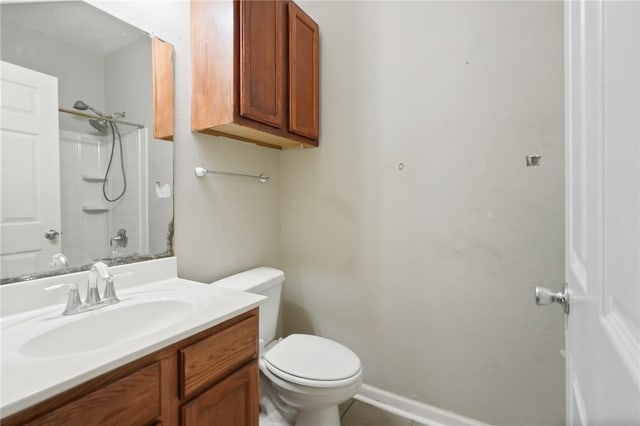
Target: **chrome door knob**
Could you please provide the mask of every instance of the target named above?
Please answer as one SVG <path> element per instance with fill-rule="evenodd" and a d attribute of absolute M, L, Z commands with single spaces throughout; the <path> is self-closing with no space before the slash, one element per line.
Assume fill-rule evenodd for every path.
<path fill-rule="evenodd" d="M 566 282 L 562 291 L 560 292 L 554 292 L 545 287 L 537 286 L 535 290 L 536 304 L 541 306 L 550 304 L 555 302 L 561 304 L 566 315 L 569 313 L 569 295 L 568 290 Z"/>
<path fill-rule="evenodd" d="M 49 240 L 53 241 L 57 239 L 59 237 L 60 233 L 57 231 L 53 229 L 50 229 L 44 233 L 44 237 Z"/>

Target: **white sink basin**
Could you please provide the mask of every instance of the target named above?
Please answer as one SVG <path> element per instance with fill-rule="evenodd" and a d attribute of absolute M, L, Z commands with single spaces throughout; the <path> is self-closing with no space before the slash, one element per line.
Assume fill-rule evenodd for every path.
<path fill-rule="evenodd" d="M 93 311 L 69 317 L 70 321 L 48 330 L 26 341 L 19 349 L 22 355 L 29 357 L 54 357 L 74 355 L 104 348 L 159 331 L 181 320 L 196 308 L 195 304 L 189 301 L 162 298 L 130 304 L 117 304 Z"/>
<path fill-rule="evenodd" d="M 62 315 L 66 299 L 64 292 L 45 292 L 44 288 L 65 282 L 79 284 L 82 293 L 88 279 L 88 271 L 60 277 L 51 277 L 29 282 L 0 286 L 0 394 L 0 419 L 8 416 L 107 372 L 187 338 L 258 306 L 264 297 L 182 279 L 176 277 L 175 257 L 112 267 L 114 273 L 133 272 L 115 283 L 120 303 L 95 310 L 69 316 Z"/>

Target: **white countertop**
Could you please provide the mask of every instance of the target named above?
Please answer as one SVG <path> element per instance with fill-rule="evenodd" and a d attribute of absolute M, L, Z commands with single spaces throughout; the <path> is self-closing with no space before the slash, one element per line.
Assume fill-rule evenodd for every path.
<path fill-rule="evenodd" d="M 72 316 L 61 316 L 64 304 L 52 305 L 0 317 L 1 372 L 0 385 L 0 417 L 4 418 L 19 411 L 107 372 L 209 328 L 256 307 L 264 300 L 264 296 L 236 291 L 177 278 L 171 278 L 135 286 L 118 292 L 119 304 Z M 48 331 L 75 321 L 85 321 L 91 325 L 90 316 L 112 309 L 136 309 L 136 304 L 154 294 L 164 297 L 173 293 L 185 300 L 198 300 L 198 305 L 177 320 L 164 324 L 162 318 L 157 316 L 149 318 L 149 329 L 129 337 L 127 328 L 121 330 L 124 337 L 115 344 L 101 348 L 86 350 L 79 353 L 65 353 L 64 347 L 55 346 L 54 354 L 43 357 L 25 350 L 25 344 Z M 73 339 L 92 338 L 83 332 Z M 122 328 L 122 324 L 113 325 Z"/>

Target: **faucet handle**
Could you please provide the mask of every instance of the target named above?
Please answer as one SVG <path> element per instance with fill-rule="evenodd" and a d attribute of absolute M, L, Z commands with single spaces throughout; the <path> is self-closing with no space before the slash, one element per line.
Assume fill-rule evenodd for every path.
<path fill-rule="evenodd" d="M 58 289 L 68 287 L 69 291 L 68 295 L 67 302 L 65 309 L 62 313 L 64 315 L 71 315 L 77 313 L 81 310 L 82 304 L 79 294 L 78 285 L 73 283 L 65 283 L 61 284 L 55 285 L 44 288 L 45 291 L 53 291 Z"/>
<path fill-rule="evenodd" d="M 120 302 L 117 296 L 114 285 L 114 279 L 117 277 L 129 276 L 133 274 L 132 272 L 125 272 L 123 273 L 119 273 L 111 274 L 111 277 L 106 279 L 106 283 L 103 298 L 103 303 L 112 304 Z"/>

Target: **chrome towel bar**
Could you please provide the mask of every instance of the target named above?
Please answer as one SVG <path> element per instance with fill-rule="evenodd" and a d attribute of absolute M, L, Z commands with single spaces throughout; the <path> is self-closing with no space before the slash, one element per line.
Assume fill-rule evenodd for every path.
<path fill-rule="evenodd" d="M 199 166 L 194 169 L 194 173 L 196 177 L 201 178 L 209 174 L 216 174 L 232 176 L 245 177 L 249 178 L 258 179 L 260 183 L 267 183 L 270 179 L 270 177 L 263 174 L 257 175 L 251 175 L 235 173 L 222 171 L 210 170 L 200 166 Z"/>

